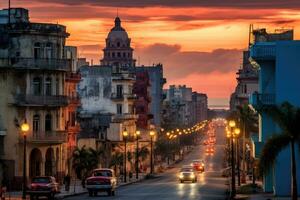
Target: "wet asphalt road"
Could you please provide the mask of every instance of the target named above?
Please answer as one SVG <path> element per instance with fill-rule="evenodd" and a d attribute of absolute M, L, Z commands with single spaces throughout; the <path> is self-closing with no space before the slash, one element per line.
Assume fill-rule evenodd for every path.
<path fill-rule="evenodd" d="M 205 145 L 200 145 L 193 150 L 190 154 L 188 154 L 184 160 L 173 168 L 153 179 L 121 187 L 116 192 L 116 196 L 112 197 L 107 197 L 105 193 L 101 193 L 96 197 L 89 197 L 87 194 L 68 198 L 66 199 L 82 200 L 86 199 L 93 200 L 97 199 L 114 200 L 196 200 L 225 200 L 225 192 L 227 187 L 225 178 L 221 178 L 221 171 L 223 167 L 224 147 L 225 143 L 224 130 L 223 127 L 216 128 L 217 142 L 215 146 L 215 155 L 205 155 Z M 179 183 L 177 176 L 177 173 L 182 165 L 192 163 L 190 162 L 195 159 L 203 159 L 205 162 L 205 172 L 198 175 L 198 183 Z"/>

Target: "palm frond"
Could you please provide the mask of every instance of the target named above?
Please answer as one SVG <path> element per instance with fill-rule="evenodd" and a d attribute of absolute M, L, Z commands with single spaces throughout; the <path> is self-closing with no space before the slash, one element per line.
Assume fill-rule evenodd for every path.
<path fill-rule="evenodd" d="M 281 151 L 287 146 L 288 146 L 291 140 L 291 138 L 289 135 L 285 134 L 276 134 L 267 140 L 263 147 L 260 158 L 259 167 L 261 173 L 268 173 L 272 167 L 275 162 L 276 158 Z"/>

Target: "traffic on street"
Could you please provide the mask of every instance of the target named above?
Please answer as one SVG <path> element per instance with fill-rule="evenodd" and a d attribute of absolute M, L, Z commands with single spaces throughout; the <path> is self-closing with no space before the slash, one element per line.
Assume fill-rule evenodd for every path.
<path fill-rule="evenodd" d="M 107 196 L 106 192 L 100 193 L 95 196 L 91 197 L 87 194 L 67 198 L 70 199 L 78 200 L 87 199 L 95 199 L 102 197 L 108 200 L 112 199 L 119 200 L 139 200 L 168 199 L 173 200 L 180 199 L 191 200 L 195 199 L 212 200 L 225 199 L 227 186 L 226 183 L 226 179 L 222 177 L 222 170 L 224 167 L 224 150 L 226 142 L 226 137 L 224 134 L 224 126 L 218 126 L 210 124 L 203 140 L 208 140 L 215 138 L 216 143 L 211 143 L 206 145 L 202 142 L 192 150 L 189 154 L 185 155 L 184 160 L 177 164 L 176 164 L 165 172 L 160 174 L 156 174 L 154 178 L 135 183 L 117 188 L 114 196 Z M 181 170 L 189 166 L 191 166 L 191 170 L 196 175 L 189 181 L 181 181 L 180 176 Z M 194 168 L 195 161 L 203 162 L 204 166 L 204 170 L 196 171 Z M 207 154 L 206 152 L 207 148 L 213 148 L 215 152 Z"/>

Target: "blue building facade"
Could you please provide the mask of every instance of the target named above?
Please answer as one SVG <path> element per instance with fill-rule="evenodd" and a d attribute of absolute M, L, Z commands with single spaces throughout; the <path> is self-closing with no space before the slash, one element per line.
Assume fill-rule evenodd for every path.
<path fill-rule="evenodd" d="M 251 94 L 250 103 L 254 108 L 264 105 L 279 105 L 284 102 L 287 101 L 295 106 L 300 107 L 300 61 L 299 57 L 300 53 L 300 41 L 278 41 L 274 42 L 256 42 L 251 48 L 251 54 L 252 62 L 259 67 L 259 88 L 258 93 Z M 291 169 L 290 148 L 288 147 L 280 153 L 270 173 L 263 176 L 263 186 L 265 192 L 272 192 L 277 196 L 289 196 L 291 193 Z M 264 113 L 259 114 L 259 136 L 258 141 L 254 142 L 254 155 L 258 158 L 262 147 L 267 139 L 274 134 L 279 133 L 280 129 L 270 117 Z M 298 149 L 296 149 L 297 171 L 297 179 L 300 180 L 300 157 Z M 300 184 L 298 184 L 298 192 L 300 189 Z"/>

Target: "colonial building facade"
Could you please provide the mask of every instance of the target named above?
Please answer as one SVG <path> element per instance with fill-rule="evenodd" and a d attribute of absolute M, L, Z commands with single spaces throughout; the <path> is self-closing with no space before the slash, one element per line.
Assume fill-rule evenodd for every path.
<path fill-rule="evenodd" d="M 26 152 L 27 168 L 26 174 L 29 177 L 40 175 L 49 175 L 56 176 L 59 180 L 66 171 L 68 133 L 67 129 L 70 119 L 68 109 L 70 102 L 69 95 L 72 91 L 66 89 L 67 85 L 71 88 L 79 80 L 77 79 L 72 83 L 66 83 L 66 79 L 74 81 L 72 75 L 71 64 L 65 55 L 65 43 L 66 39 L 69 35 L 66 31 L 66 27 L 58 24 L 30 23 L 28 15 L 28 10 L 20 8 L 11 9 L 11 22 L 9 25 L 7 20 L 1 20 L 0 29 L 0 37 L 2 38 L 0 44 L 0 87 L 1 93 L 0 98 L 1 128 L 3 132 L 2 140 L 4 145 L 1 157 L 5 173 L 4 176 L 12 183 L 18 183 L 21 179 L 23 167 L 23 134 L 20 129 L 20 125 L 26 121 L 29 125 L 29 130 L 26 134 L 27 140 Z M 69 109 L 74 111 L 78 104 L 74 104 L 74 107 Z M 21 184 L 13 184 L 13 186 L 21 186 Z M 72 135 L 76 133 L 74 130 Z"/>

